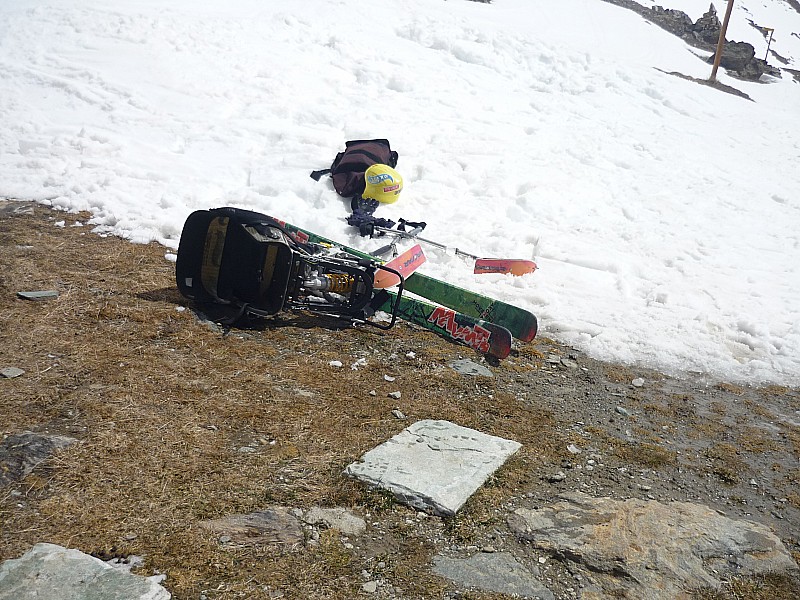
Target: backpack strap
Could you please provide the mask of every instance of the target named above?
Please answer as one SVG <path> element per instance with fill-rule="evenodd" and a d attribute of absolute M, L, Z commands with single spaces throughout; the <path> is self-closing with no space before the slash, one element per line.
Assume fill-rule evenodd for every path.
<path fill-rule="evenodd" d="M 311 172 L 310 177 L 316 181 L 319 181 L 323 175 L 329 174 L 332 172 L 330 168 L 326 169 L 324 169 Z"/>

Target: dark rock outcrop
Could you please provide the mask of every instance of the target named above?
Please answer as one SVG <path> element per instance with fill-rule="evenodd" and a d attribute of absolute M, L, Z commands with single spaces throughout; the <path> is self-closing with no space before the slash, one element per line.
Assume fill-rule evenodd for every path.
<path fill-rule="evenodd" d="M 691 45 L 713 54 L 707 61 L 712 64 L 721 29 L 721 23 L 713 4 L 709 5 L 709 10 L 695 22 L 683 11 L 656 6 L 647 8 L 632 0 L 605 0 L 606 2 L 632 10 L 654 24 L 679 37 Z M 764 60 L 755 57 L 755 49 L 750 43 L 726 40 L 720 65 L 732 75 L 741 79 L 756 81 L 764 74 L 781 77 L 781 70 L 771 66 Z"/>

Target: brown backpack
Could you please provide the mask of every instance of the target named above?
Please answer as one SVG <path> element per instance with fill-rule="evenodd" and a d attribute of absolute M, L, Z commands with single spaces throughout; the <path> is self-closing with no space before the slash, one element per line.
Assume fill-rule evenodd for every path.
<path fill-rule="evenodd" d="M 355 140 L 346 142 L 346 149 L 342 152 L 338 153 L 330 168 L 312 172 L 310 176 L 318 182 L 323 174 L 331 174 L 334 187 L 338 194 L 344 197 L 351 198 L 362 194 L 365 187 L 364 173 L 372 164 L 385 164 L 394 168 L 398 160 L 398 153 L 391 150 L 389 141 L 385 139 L 375 139 L 371 140 Z"/>

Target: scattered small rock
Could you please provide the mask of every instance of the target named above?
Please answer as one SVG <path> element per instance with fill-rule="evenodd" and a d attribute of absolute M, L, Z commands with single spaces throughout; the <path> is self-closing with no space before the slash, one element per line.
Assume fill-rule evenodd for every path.
<path fill-rule="evenodd" d="M 20 368 L 14 367 L 7 367 L 0 370 L 0 376 L 7 378 L 15 378 L 22 375 L 26 372 Z"/>
<path fill-rule="evenodd" d="M 628 410 L 623 407 L 619 406 L 615 407 L 615 411 L 619 414 L 627 417 L 631 414 Z"/>
<path fill-rule="evenodd" d="M 575 360 L 568 358 L 561 358 L 560 360 L 560 364 L 568 368 L 574 369 L 578 368 L 578 364 Z"/>
<path fill-rule="evenodd" d="M 494 376 L 490 369 L 482 365 L 476 363 L 468 359 L 462 359 L 449 362 L 449 366 L 458 373 L 463 375 L 480 376 L 492 377 Z"/>
<path fill-rule="evenodd" d="M 645 382 L 643 378 L 637 378 L 632 380 L 631 384 L 635 387 L 643 387 Z"/>
<path fill-rule="evenodd" d="M 406 419 L 406 415 L 400 410 L 399 409 L 396 409 L 392 410 L 393 417 L 394 416 L 398 419 L 402 419 L 400 420 Z"/>
<path fill-rule="evenodd" d="M 58 297 L 58 292 L 54 290 L 43 290 L 39 291 L 21 291 L 17 293 L 17 296 L 23 299 L 32 300 L 44 300 Z"/>
<path fill-rule="evenodd" d="M 341 368 L 343 365 L 342 361 L 334 360 L 329 362 L 329 366 L 336 368 Z"/>
<path fill-rule="evenodd" d="M 400 391 L 393 391 L 388 394 L 388 397 L 395 399 L 400 399 L 402 395 Z"/>
<path fill-rule="evenodd" d="M 396 381 L 395 380 L 396 378 L 392 376 L 388 375 L 384 375 L 383 377 L 385 381 L 390 382 Z"/>
<path fill-rule="evenodd" d="M 566 476 L 563 472 L 559 471 L 558 473 L 555 473 L 549 476 L 548 477 L 548 481 L 553 483 L 562 481 L 567 478 L 566 477 Z"/>
<path fill-rule="evenodd" d="M 376 593 L 377 591 L 378 585 L 376 581 L 369 581 L 362 584 L 362 590 L 366 593 Z"/>
<path fill-rule="evenodd" d="M 583 451 L 574 444 L 570 444 L 567 446 L 567 450 L 572 454 L 579 454 Z"/>

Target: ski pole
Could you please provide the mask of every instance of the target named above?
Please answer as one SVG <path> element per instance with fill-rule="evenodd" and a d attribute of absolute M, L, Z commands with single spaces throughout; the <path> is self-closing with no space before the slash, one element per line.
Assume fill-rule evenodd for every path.
<path fill-rule="evenodd" d="M 372 255 L 378 257 L 390 251 L 392 252 L 393 256 L 397 256 L 396 243 L 394 239 L 391 243 L 381 247 L 370 253 Z M 374 229 L 384 229 L 386 232 L 406 234 L 398 237 L 415 238 L 419 232 L 423 230 L 423 227 L 418 227 L 408 232 L 400 232 L 396 230 L 374 227 Z M 426 240 L 420 238 L 416 238 L 421 241 L 425 242 Z"/>
<path fill-rule="evenodd" d="M 423 227 L 418 227 L 408 232 L 404 231 L 396 230 L 378 226 L 374 226 L 373 230 L 384 234 L 388 234 L 407 239 L 415 239 L 439 248 L 445 250 L 446 252 L 478 260 L 478 256 L 465 252 L 457 248 L 453 248 L 445 245 L 419 236 L 418 233 L 422 231 Z M 378 256 L 387 251 L 397 244 L 394 242 L 378 249 L 371 254 Z"/>
<path fill-rule="evenodd" d="M 384 234 L 390 234 L 397 238 L 414 239 L 442 249 L 446 252 L 470 258 L 475 261 L 474 268 L 474 274 L 498 273 L 510 274 L 518 276 L 531 273 L 537 269 L 535 261 L 524 259 L 490 258 L 482 258 L 459 249 L 447 246 L 438 242 L 423 238 L 417 234 L 424 228 L 418 227 L 409 232 L 391 229 L 375 225 L 372 230 Z M 372 253 L 375 257 L 390 250 L 396 254 L 396 239 L 392 243 L 378 249 Z"/>

